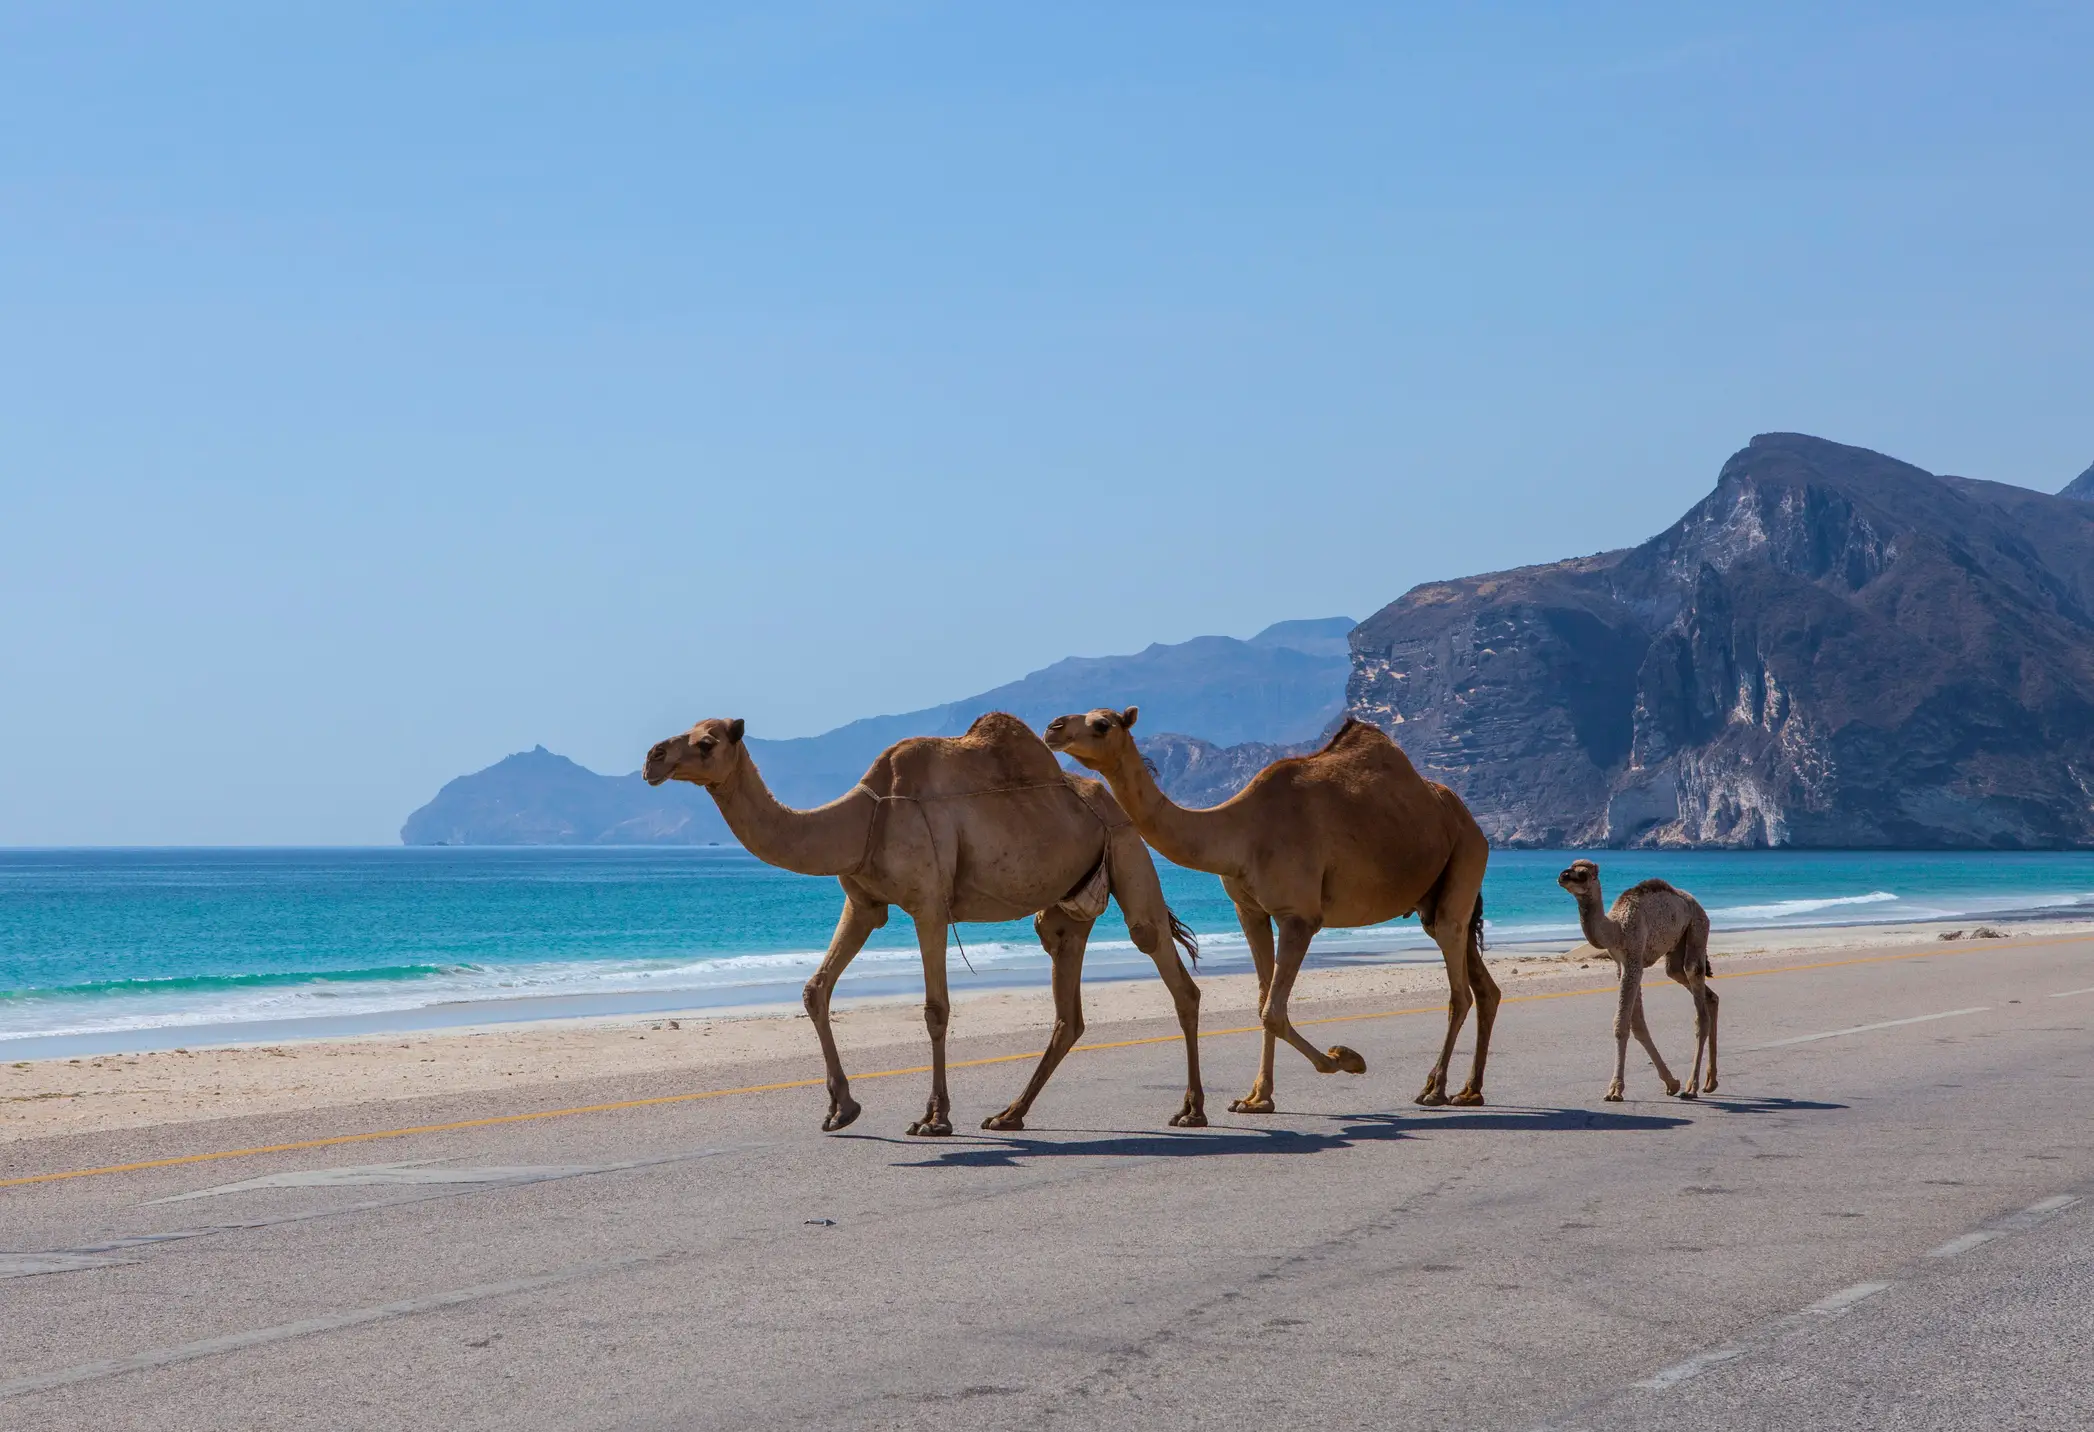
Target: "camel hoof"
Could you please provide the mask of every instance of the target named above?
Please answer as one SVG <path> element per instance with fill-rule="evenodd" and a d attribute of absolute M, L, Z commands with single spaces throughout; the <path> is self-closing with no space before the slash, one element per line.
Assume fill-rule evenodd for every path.
<path fill-rule="evenodd" d="M 1621 1102 L 1625 1099 L 1622 1092 L 1609 1090 L 1603 1097 L 1603 1100 L 1607 1102 Z"/>
<path fill-rule="evenodd" d="M 1428 1085 L 1414 1100 L 1415 1104 L 1427 1107 L 1440 1107 L 1448 1104 L 1448 1098 L 1442 1089 L 1435 1085 Z"/>
<path fill-rule="evenodd" d="M 1327 1051 L 1327 1055 L 1335 1061 L 1337 1071 L 1352 1074 L 1363 1074 L 1366 1070 L 1365 1060 L 1357 1051 L 1345 1046 L 1334 1046 Z"/>
<path fill-rule="evenodd" d="M 1203 1112 L 1195 1110 L 1181 1112 L 1170 1119 L 1169 1124 L 1173 1127 L 1207 1127 L 1208 1121 Z"/>
<path fill-rule="evenodd" d="M 1466 1107 L 1481 1106 L 1485 1104 L 1485 1098 L 1480 1091 L 1469 1090 L 1465 1089 L 1450 1098 L 1447 1102 L 1452 1105 Z"/>
<path fill-rule="evenodd" d="M 1002 1131 L 1023 1131 L 1025 1127 L 1022 1117 L 1006 1113 L 1002 1113 L 986 1117 L 980 1127 L 985 1130 Z"/>
<path fill-rule="evenodd" d="M 1696 1100 L 1698 1097 L 1698 1093 L 1693 1087 L 1684 1087 L 1678 1092 L 1678 1097 L 1683 1100 Z"/>
<path fill-rule="evenodd" d="M 1707 1093 L 1712 1093 L 1716 1091 L 1717 1087 L 1717 1080 L 1712 1076 L 1703 1082 L 1702 1092 Z"/>
<path fill-rule="evenodd" d="M 953 1129 L 949 1122 L 932 1122 L 927 1119 L 911 1123 L 906 1130 L 909 1135 L 921 1137 L 942 1137 L 952 1135 Z"/>
<path fill-rule="evenodd" d="M 1230 1106 L 1230 1111 L 1237 1113 L 1271 1113 L 1275 1111 L 1274 1102 L 1269 1098 L 1260 1099 L 1244 1098 L 1233 1101 Z"/>
<path fill-rule="evenodd" d="M 1666 1083 L 1666 1091 L 1668 1095 L 1676 1096 L 1680 1094 L 1682 1087 L 1678 1080 L 1668 1080 Z"/>
<path fill-rule="evenodd" d="M 861 1107 L 855 1100 L 834 1105 L 822 1124 L 823 1131 L 832 1132 L 842 1129 L 855 1122 L 861 1111 Z"/>

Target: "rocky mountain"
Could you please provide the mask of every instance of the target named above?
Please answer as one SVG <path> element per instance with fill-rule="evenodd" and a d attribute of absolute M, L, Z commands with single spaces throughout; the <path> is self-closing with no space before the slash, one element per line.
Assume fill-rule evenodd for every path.
<path fill-rule="evenodd" d="M 2094 465 L 2090 465 L 2086 470 L 2064 488 L 2059 495 L 2063 497 L 2083 501 L 2094 502 Z"/>
<path fill-rule="evenodd" d="M 1494 840 L 1514 845 L 2032 847 L 2094 844 L 2094 501 L 2094 472 L 2058 496 L 1927 471 L 1873 452 L 1796 434 L 1763 434 L 1725 463 L 1713 492 L 1673 525 L 1636 548 L 1416 587 L 1354 631 L 1350 710 L 1392 732 L 1422 769 L 1463 793 Z"/>
<path fill-rule="evenodd" d="M 1010 710 L 1037 728 L 1056 715 L 1103 705 L 1140 705 L 1147 730 L 1191 733 L 1204 746 L 1299 742 L 1313 737 L 1342 712 L 1348 676 L 1350 617 L 1281 622 L 1246 640 L 1210 635 L 1122 656 L 1066 659 L 1006 685 L 954 703 L 854 722 L 819 736 L 785 740 L 750 739 L 750 747 L 775 794 L 803 808 L 833 799 L 857 781 L 882 749 L 906 736 L 959 734 L 983 711 Z M 650 790 L 637 775 L 603 776 L 540 747 L 450 782 L 402 826 L 404 844 L 685 844 L 732 840 L 709 796 L 679 783 Z"/>

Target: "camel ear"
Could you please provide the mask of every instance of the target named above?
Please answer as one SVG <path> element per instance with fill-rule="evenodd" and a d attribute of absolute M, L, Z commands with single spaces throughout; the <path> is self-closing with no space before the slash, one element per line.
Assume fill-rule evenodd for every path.
<path fill-rule="evenodd" d="M 1139 708 L 1135 706 L 1129 706 L 1120 713 L 1120 719 L 1123 727 L 1130 729 L 1134 726 L 1139 714 Z"/>
<path fill-rule="evenodd" d="M 744 735 L 745 723 L 741 718 L 735 718 L 729 722 L 727 735 L 730 743 L 740 743 Z"/>

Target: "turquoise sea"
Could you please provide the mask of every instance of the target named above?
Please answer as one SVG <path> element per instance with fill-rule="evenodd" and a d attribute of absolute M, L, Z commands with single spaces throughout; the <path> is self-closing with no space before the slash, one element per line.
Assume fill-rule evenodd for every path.
<path fill-rule="evenodd" d="M 0 850 L 0 1058 L 599 1013 L 795 1003 L 841 909 L 836 883 L 773 870 L 735 848 Z M 1696 892 L 1721 928 L 2094 913 L 2094 854 L 1775 853 L 1597 853 L 1610 892 L 1654 874 Z M 1498 943 L 1574 937 L 1574 908 L 1553 881 L 1568 852 L 1498 851 L 1486 887 L 1489 937 Z M 962 926 L 967 958 L 952 954 L 954 986 L 1046 983 L 1046 963 L 1026 924 Z M 1171 904 L 1201 937 L 1205 970 L 1248 969 L 1247 951 L 1216 879 L 1159 864 Z M 844 994 L 905 993 L 922 987 L 909 921 L 899 916 L 859 956 L 841 988 Z M 1327 964 L 1438 959 L 1414 920 L 1320 936 L 1311 961 Z M 1089 978 L 1141 978 L 1151 971 L 1112 911 L 1098 925 L 1087 967 Z"/>

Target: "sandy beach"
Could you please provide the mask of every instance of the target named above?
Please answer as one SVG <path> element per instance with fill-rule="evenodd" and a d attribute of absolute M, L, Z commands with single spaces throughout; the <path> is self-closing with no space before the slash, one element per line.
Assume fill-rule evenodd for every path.
<path fill-rule="evenodd" d="M 724 1067 L 780 1059 L 803 1062 L 807 1078 L 821 1075 L 818 1047 L 804 1013 L 773 1006 L 618 1018 L 547 1020 L 423 1033 L 196 1048 L 14 1063 L 0 1070 L 0 1142 L 469 1091 L 545 1086 L 547 1100 L 558 1100 L 558 1085 L 617 1075 L 688 1073 L 696 1088 Z M 1711 944 L 1718 976 L 1760 965 L 1873 957 L 1906 951 L 1949 952 L 1978 957 L 2061 936 L 2094 934 L 2094 921 L 2022 921 L 2009 924 L 1921 924 L 1751 931 L 1717 935 Z M 1292 1006 L 1298 1020 L 1314 1019 L 1320 1009 L 1386 1000 L 1391 1008 L 1443 1003 L 1446 977 L 1437 963 L 1305 970 Z M 908 998 L 839 1002 L 834 1027 L 852 1068 L 921 1064 L 927 1055 L 919 1004 Z M 1613 984 L 1613 965 L 1587 945 L 1558 943 L 1495 949 L 1488 962 L 1509 997 Z M 1046 989 L 968 991 L 956 981 L 953 1037 L 1046 1031 L 1053 1014 Z M 1087 1043 L 1111 1039 L 1111 1026 L 1172 1017 L 1161 983 L 1151 980 L 1088 983 L 1084 990 Z M 1256 979 L 1234 974 L 1201 978 L 1204 1029 L 1239 1027 L 1256 1018 Z M 1209 1074 L 1210 1092 L 1233 1085 L 1240 1070 L 1218 1068 Z M 870 1066 L 863 1055 L 891 1049 Z M 1750 1037 L 1726 1024 L 1730 1038 Z"/>

